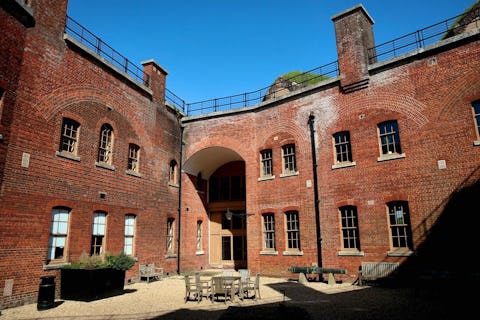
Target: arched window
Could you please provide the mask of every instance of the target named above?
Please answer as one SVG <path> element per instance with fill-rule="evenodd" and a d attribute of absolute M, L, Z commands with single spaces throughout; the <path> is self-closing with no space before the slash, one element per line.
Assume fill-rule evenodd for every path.
<path fill-rule="evenodd" d="M 90 255 L 100 255 L 104 254 L 105 250 L 105 246 L 106 224 L 106 212 L 96 211 L 93 216 L 92 234 L 91 245 L 91 250 Z"/>
<path fill-rule="evenodd" d="M 134 246 L 136 223 L 136 216 L 132 214 L 127 214 L 125 217 L 124 239 L 124 253 L 128 255 L 133 255 L 134 253 Z"/>
<path fill-rule="evenodd" d="M 65 253 L 66 247 L 69 228 L 70 209 L 62 207 L 55 207 L 52 211 L 52 216 L 50 234 L 48 246 L 48 255 L 47 259 L 50 261 L 55 260 L 63 260 L 65 257 Z"/>
<path fill-rule="evenodd" d="M 179 184 L 178 183 L 178 166 L 176 161 L 175 160 L 171 160 L 169 166 L 169 183 L 175 185 Z"/>
<path fill-rule="evenodd" d="M 78 143 L 80 124 L 76 121 L 68 118 L 64 118 L 62 122 L 61 134 L 60 139 L 59 148 L 59 152 L 73 156 L 77 156 L 78 152 Z"/>
<path fill-rule="evenodd" d="M 98 162 L 110 165 L 112 164 L 113 138 L 113 128 L 108 124 L 103 124 L 100 131 L 100 137 L 98 155 Z"/>

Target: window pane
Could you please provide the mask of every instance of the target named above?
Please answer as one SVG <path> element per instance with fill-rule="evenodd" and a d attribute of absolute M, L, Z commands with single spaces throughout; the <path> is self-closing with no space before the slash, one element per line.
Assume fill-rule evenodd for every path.
<path fill-rule="evenodd" d="M 344 249 L 355 249 L 360 250 L 360 240 L 358 232 L 358 225 L 357 210 L 355 206 L 344 206 L 339 209 L 341 217 L 343 241 L 343 245 Z"/>
<path fill-rule="evenodd" d="M 134 144 L 130 144 L 129 147 L 128 167 L 128 170 L 138 172 L 139 153 L 140 147 Z"/>
<path fill-rule="evenodd" d="M 76 145 L 78 137 L 77 134 L 79 126 L 79 123 L 71 119 L 64 118 L 62 124 L 62 131 L 60 144 L 59 148 L 61 152 L 75 153 Z"/>
<path fill-rule="evenodd" d="M 269 150 L 265 150 L 261 151 L 261 175 L 264 176 L 268 176 L 272 175 L 272 153 L 271 149 L 267 149 Z"/>
<path fill-rule="evenodd" d="M 264 248 L 269 249 L 275 249 L 275 226 L 274 215 L 272 214 L 266 214 L 263 216 L 264 222 Z"/>
<path fill-rule="evenodd" d="M 103 124 L 101 130 L 100 135 L 99 150 L 99 154 L 98 161 L 100 162 L 111 163 L 112 142 L 113 130 L 111 126 L 107 124 Z"/>
<path fill-rule="evenodd" d="M 480 135 L 480 100 L 477 100 L 472 103 L 474 115 L 476 126 L 477 131 L 477 135 Z"/>
<path fill-rule="evenodd" d="M 287 225 L 287 248 L 290 249 L 300 249 L 299 235 L 298 214 L 296 211 L 290 211 L 286 213 Z"/>
<path fill-rule="evenodd" d="M 133 238 L 127 238 L 129 237 L 125 238 L 124 251 L 124 253 L 128 255 L 132 255 L 133 253 Z"/>
<path fill-rule="evenodd" d="M 222 236 L 222 260 L 231 260 L 231 237 L 229 236 Z"/>
<path fill-rule="evenodd" d="M 389 219 L 391 231 L 392 240 L 392 244 L 394 248 L 406 248 L 411 249 L 412 247 L 411 229 L 408 208 L 408 203 L 404 201 L 388 202 Z"/>
<path fill-rule="evenodd" d="M 243 236 L 234 236 L 233 239 L 233 259 L 236 260 L 242 260 L 244 259 L 243 252 L 244 251 L 243 244 Z"/>
<path fill-rule="evenodd" d="M 397 121 L 385 121 L 387 122 L 379 123 L 378 127 L 380 135 L 380 140 L 382 152 L 382 154 L 402 153 L 401 152 L 400 138 Z"/>
<path fill-rule="evenodd" d="M 293 145 L 287 145 L 282 148 L 283 152 L 284 172 L 287 173 L 292 173 L 296 172 L 296 167 L 295 150 L 295 146 Z"/>

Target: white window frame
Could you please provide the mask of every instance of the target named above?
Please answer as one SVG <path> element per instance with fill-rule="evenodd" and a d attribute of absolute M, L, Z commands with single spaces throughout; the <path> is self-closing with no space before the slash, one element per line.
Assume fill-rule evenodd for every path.
<path fill-rule="evenodd" d="M 66 261 L 66 254 L 68 237 L 69 227 L 69 222 L 71 211 L 69 208 L 61 207 L 57 207 L 52 209 L 52 216 L 50 232 L 48 247 L 48 255 L 47 260 L 52 261 Z M 61 256 L 56 256 L 60 253 L 58 252 L 61 251 Z"/>
<path fill-rule="evenodd" d="M 60 143 L 59 144 L 59 152 L 71 156 L 76 157 L 78 153 L 78 144 L 80 128 L 80 124 L 76 121 L 72 119 L 68 118 L 63 118 L 62 122 Z"/>
<path fill-rule="evenodd" d="M 100 132 L 100 136 L 98 154 L 98 162 L 101 164 L 112 165 L 113 141 L 114 137 L 113 133 L 113 129 L 110 125 L 106 123 L 102 125 Z"/>
<path fill-rule="evenodd" d="M 126 214 L 125 217 L 124 239 L 124 253 L 127 255 L 133 256 L 135 247 L 134 244 L 135 244 L 136 222 L 136 216 L 132 214 Z"/>
<path fill-rule="evenodd" d="M 275 217 L 274 213 L 266 213 L 262 215 L 263 219 L 263 250 L 266 251 L 275 251 L 276 249 L 275 221 Z"/>
<path fill-rule="evenodd" d="M 93 217 L 92 232 L 91 255 L 95 254 L 102 255 L 105 253 L 105 247 L 106 225 L 106 219 L 107 213 L 102 211 L 95 211 Z M 95 249 L 99 248 L 99 250 Z"/>
<path fill-rule="evenodd" d="M 175 239 L 174 232 L 174 227 L 175 219 L 173 218 L 168 218 L 167 221 L 167 226 L 166 245 L 166 249 L 168 254 L 171 254 L 175 252 L 174 239 Z"/>
<path fill-rule="evenodd" d="M 296 148 L 295 144 L 291 143 L 293 144 L 287 144 L 282 146 L 282 174 L 279 176 L 283 177 L 287 176 L 298 175 L 297 166 L 296 152 Z"/>
<path fill-rule="evenodd" d="M 196 250 L 198 251 L 202 251 L 203 246 L 202 243 L 202 232 L 203 224 L 201 220 L 199 220 L 198 222 L 197 220 L 196 238 Z"/>

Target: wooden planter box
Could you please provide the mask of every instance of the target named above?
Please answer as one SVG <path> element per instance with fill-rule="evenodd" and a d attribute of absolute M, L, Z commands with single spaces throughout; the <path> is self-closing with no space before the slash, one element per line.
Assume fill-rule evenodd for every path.
<path fill-rule="evenodd" d="M 61 295 L 61 299 L 68 300 L 90 301 L 115 295 L 122 294 L 123 292 L 125 277 L 125 271 L 111 268 L 100 268 L 96 269 L 61 269 L 61 284 L 60 288 Z"/>

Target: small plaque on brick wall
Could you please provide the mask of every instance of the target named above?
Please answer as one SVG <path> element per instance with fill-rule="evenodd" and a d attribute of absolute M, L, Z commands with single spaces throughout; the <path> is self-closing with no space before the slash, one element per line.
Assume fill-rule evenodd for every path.
<path fill-rule="evenodd" d="M 22 155 L 22 159 L 21 166 L 25 168 L 28 168 L 29 166 L 30 154 L 28 153 L 23 153 Z"/>
<path fill-rule="evenodd" d="M 446 161 L 444 160 L 438 160 L 438 168 L 441 169 L 446 169 Z"/>
<path fill-rule="evenodd" d="M 6 281 L 5 279 L 5 284 L 3 292 L 3 296 L 11 296 L 13 291 L 13 279 L 7 279 Z"/>

